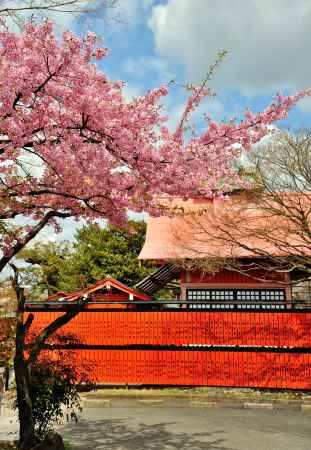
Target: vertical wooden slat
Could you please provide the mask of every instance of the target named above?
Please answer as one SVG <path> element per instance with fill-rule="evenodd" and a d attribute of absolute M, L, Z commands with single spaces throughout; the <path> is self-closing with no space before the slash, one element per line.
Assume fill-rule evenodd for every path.
<path fill-rule="evenodd" d="M 89 345 L 126 345 L 131 344 L 144 345 L 210 345 L 225 346 L 240 345 L 266 347 L 265 352 L 244 352 L 242 347 L 239 352 L 221 351 L 195 351 L 190 347 L 185 346 L 182 351 L 158 350 L 76 350 L 77 360 L 90 359 L 90 367 L 97 366 L 97 374 L 100 382 L 109 383 L 177 384 L 203 385 L 273 387 L 299 389 L 307 389 L 311 387 L 310 354 L 268 352 L 270 347 L 311 347 L 311 312 L 281 312 L 201 311 L 191 312 L 187 311 L 123 312 L 111 312 L 107 311 L 81 313 L 62 329 L 62 333 L 71 332 L 83 343 Z M 41 312 L 36 314 L 32 330 L 41 329 L 61 314 L 53 312 Z"/>

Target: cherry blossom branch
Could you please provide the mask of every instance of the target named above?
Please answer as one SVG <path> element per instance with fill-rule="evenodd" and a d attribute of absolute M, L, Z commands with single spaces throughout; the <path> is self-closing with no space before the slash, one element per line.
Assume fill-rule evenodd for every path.
<path fill-rule="evenodd" d="M 106 57 L 107 49 L 97 47 L 97 36 L 89 32 L 83 40 L 68 31 L 63 33 L 61 42 L 56 39 L 51 21 L 39 25 L 28 23 L 20 34 L 0 32 L 0 77 L 8 88 L 0 91 L 0 114 L 1 120 L 0 149 L 1 217 L 8 234 L 2 238 L 4 256 L 2 267 L 24 242 L 26 230 L 15 218 L 22 215 L 25 220 L 37 220 L 58 210 L 64 214 L 93 220 L 103 217 L 118 225 L 124 224 L 127 209 L 158 214 L 162 211 L 158 199 L 163 195 L 189 197 L 198 196 L 213 197 L 236 187 L 244 187 L 244 181 L 232 167 L 241 154 L 237 146 L 247 149 L 269 132 L 268 125 L 286 116 L 290 108 L 310 92 L 306 90 L 290 97 L 278 97 L 264 112 L 255 114 L 247 111 L 241 123 L 207 121 L 202 133 L 185 141 L 169 131 L 165 125 L 168 119 L 162 115 L 160 100 L 168 94 L 168 86 L 161 86 L 129 102 L 123 96 L 123 82 L 110 80 L 91 61 Z M 187 114 L 197 107 L 206 93 L 204 87 L 191 87 L 191 94 L 186 106 Z M 28 155 L 38 158 L 38 170 L 34 169 Z M 179 127 L 184 128 L 184 121 Z"/>

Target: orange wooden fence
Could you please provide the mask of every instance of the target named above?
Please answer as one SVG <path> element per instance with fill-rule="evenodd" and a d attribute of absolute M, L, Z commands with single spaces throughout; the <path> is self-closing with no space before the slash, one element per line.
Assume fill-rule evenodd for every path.
<path fill-rule="evenodd" d="M 274 312 L 252 311 L 189 311 L 185 310 L 171 311 L 113 311 L 104 310 L 82 312 L 67 325 L 61 331 L 73 334 L 79 339 L 80 344 L 73 351 L 80 360 L 89 361 L 90 367 L 96 369 L 98 382 L 106 384 L 181 385 L 212 386 L 227 386 L 306 389 L 311 389 L 311 311 L 288 311 Z M 62 313 L 54 312 L 36 312 L 33 327 L 39 330 Z"/>

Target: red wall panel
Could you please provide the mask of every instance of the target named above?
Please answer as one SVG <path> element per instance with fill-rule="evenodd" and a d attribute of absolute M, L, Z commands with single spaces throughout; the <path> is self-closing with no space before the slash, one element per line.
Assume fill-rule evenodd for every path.
<path fill-rule="evenodd" d="M 138 344 L 161 345 L 216 345 L 292 347 L 300 347 L 311 348 L 311 312 L 241 312 L 185 311 L 139 312 L 135 311 L 123 312 L 82 312 L 68 324 L 62 328 L 62 332 L 76 335 L 82 343 L 90 345 L 121 345 Z M 61 313 L 42 312 L 35 314 L 33 328 L 41 328 L 49 323 Z"/>
<path fill-rule="evenodd" d="M 226 270 L 221 270 L 213 274 L 205 274 L 201 272 L 197 271 L 189 272 L 187 277 L 186 271 L 181 272 L 180 278 L 182 283 L 207 284 L 222 284 L 226 285 L 247 284 L 256 284 L 259 286 L 265 285 L 267 283 L 263 280 L 267 279 L 274 282 L 282 281 L 286 281 L 283 274 L 277 273 L 271 274 L 271 273 L 258 270 L 254 270 L 252 274 L 254 278 L 232 271 Z"/>
<path fill-rule="evenodd" d="M 134 350 L 71 350 L 79 353 L 79 357 L 84 363 L 88 361 L 91 367 L 97 367 L 98 381 L 104 384 L 180 385 L 199 386 L 227 386 L 300 389 L 311 389 L 311 354 L 248 352 L 239 352 L 217 351 L 208 352 L 194 351 L 164 351 L 158 350 L 154 351 Z"/>
<path fill-rule="evenodd" d="M 248 387 L 257 387 L 307 389 L 311 388 L 311 354 L 300 352 L 297 348 L 311 349 L 311 312 L 261 312 L 171 311 L 160 311 L 146 312 L 132 311 L 124 312 L 80 312 L 61 332 L 74 334 L 82 344 L 114 346 L 127 345 L 154 345 L 159 347 L 154 350 L 83 350 L 73 350 L 78 358 L 88 362 L 97 373 L 98 382 L 113 384 L 125 383 L 132 384 L 241 386 Z M 41 329 L 61 313 L 43 312 L 35 314 L 33 329 Z M 203 345 L 228 347 L 223 350 L 202 349 Z M 180 350 L 160 349 L 164 345 L 180 346 Z M 258 351 L 245 351 L 242 346 L 261 347 Z M 238 350 L 230 351 L 230 346 L 240 346 Z M 193 346 L 201 346 L 202 351 L 195 350 Z M 293 348 L 294 353 L 288 353 L 288 347 Z"/>

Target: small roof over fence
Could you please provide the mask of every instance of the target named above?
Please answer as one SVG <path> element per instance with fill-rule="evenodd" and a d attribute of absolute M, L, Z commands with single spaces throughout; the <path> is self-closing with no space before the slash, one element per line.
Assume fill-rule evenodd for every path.
<path fill-rule="evenodd" d="M 70 293 L 59 292 L 48 297 L 44 302 L 52 301 L 56 301 L 73 302 L 88 295 L 93 294 L 99 291 L 105 291 L 108 293 L 113 290 L 124 294 L 128 294 L 128 300 L 151 300 L 150 296 L 143 293 L 137 291 L 129 287 L 115 279 L 113 277 L 107 276 L 107 277 L 84 289 Z"/>

